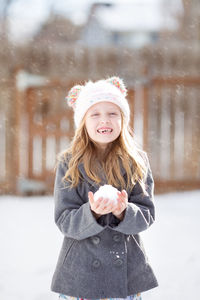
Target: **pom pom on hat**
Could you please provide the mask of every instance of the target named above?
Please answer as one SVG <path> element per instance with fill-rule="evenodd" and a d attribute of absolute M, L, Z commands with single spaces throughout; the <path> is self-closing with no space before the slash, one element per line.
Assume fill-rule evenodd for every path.
<path fill-rule="evenodd" d="M 78 85 L 72 87 L 68 94 L 66 98 L 68 105 L 74 109 L 74 119 L 76 127 L 80 127 L 79 126 L 82 120 L 88 109 L 95 104 L 101 102 L 110 102 L 118 106 L 121 110 L 125 117 L 125 122 L 129 123 L 130 115 L 130 111 L 128 103 L 126 99 L 127 90 L 123 82 L 120 78 L 114 76 L 109 78 L 105 80 L 100 80 L 95 82 L 89 81 L 84 86 Z"/>
<path fill-rule="evenodd" d="M 67 101 L 69 106 L 73 108 L 74 109 L 75 109 L 76 103 L 76 101 L 83 87 L 84 86 L 79 85 L 75 85 L 77 86 L 72 87 L 68 94 L 69 95 L 65 98 Z"/>
<path fill-rule="evenodd" d="M 108 77 L 107 82 L 108 82 L 112 84 L 118 88 L 125 97 L 127 94 L 127 90 L 123 81 L 123 80 L 118 77 L 114 77 L 116 76 L 109 78 Z"/>

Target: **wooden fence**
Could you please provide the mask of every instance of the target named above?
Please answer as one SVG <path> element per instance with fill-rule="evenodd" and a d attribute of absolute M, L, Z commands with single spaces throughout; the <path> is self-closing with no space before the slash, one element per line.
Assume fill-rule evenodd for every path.
<path fill-rule="evenodd" d="M 156 191 L 161 192 L 184 189 L 193 189 L 200 188 L 200 78 L 177 78 L 154 78 L 142 84 L 135 88 L 134 122 L 135 134 L 140 138 L 140 142 L 149 155 L 156 183 Z"/>
<path fill-rule="evenodd" d="M 66 93 L 75 82 L 47 81 L 39 84 L 30 84 L 22 88 L 12 83 L 5 89 L 10 91 L 10 100 L 3 106 L 3 89 L 1 89 L 0 124 L 1 150 L 0 154 L 1 164 L 0 187 L 2 193 L 16 193 L 20 194 L 43 193 L 53 193 L 54 167 L 57 153 L 63 150 L 69 143 L 74 131 L 73 122 L 73 113 L 67 106 L 64 100 Z M 177 78 L 154 78 L 138 81 L 128 86 L 128 98 L 131 109 L 131 122 L 138 142 L 148 153 L 155 180 L 156 192 L 163 192 L 174 190 L 200 188 L 200 98 L 200 78 Z"/>

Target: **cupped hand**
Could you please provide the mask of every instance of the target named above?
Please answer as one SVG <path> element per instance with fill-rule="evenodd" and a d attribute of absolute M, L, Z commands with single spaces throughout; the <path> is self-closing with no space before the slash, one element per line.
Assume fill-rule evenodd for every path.
<path fill-rule="evenodd" d="M 118 192 L 117 204 L 113 210 L 112 212 L 113 214 L 114 215 L 121 220 L 123 219 L 125 211 L 128 205 L 128 195 L 126 191 L 124 190 L 121 191 L 123 192 Z"/>

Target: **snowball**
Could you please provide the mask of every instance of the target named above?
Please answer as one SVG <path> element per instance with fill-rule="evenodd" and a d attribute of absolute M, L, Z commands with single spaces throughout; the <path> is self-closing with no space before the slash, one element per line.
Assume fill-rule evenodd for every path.
<path fill-rule="evenodd" d="M 117 203 L 117 197 L 118 197 L 117 193 L 119 192 L 118 189 L 115 188 L 111 185 L 104 185 L 100 187 L 99 190 L 97 190 L 94 194 L 94 201 L 97 201 L 100 197 L 107 198 L 111 201 L 113 201 L 116 205 Z"/>

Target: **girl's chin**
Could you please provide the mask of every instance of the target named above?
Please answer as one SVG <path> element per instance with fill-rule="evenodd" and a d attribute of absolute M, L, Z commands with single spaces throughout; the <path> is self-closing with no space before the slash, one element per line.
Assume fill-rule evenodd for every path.
<path fill-rule="evenodd" d="M 112 140 L 108 141 L 94 141 L 94 143 L 100 148 L 105 149 L 115 140 Z"/>

